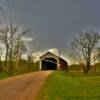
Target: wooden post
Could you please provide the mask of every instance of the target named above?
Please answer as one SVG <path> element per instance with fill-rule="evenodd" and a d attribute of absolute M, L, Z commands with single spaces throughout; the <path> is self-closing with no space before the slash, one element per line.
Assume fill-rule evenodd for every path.
<path fill-rule="evenodd" d="M 59 58 L 57 66 L 58 66 L 58 70 L 60 70 L 60 49 L 59 52 Z"/>
<path fill-rule="evenodd" d="M 39 66 L 39 70 L 42 70 L 42 60 L 40 58 Z"/>

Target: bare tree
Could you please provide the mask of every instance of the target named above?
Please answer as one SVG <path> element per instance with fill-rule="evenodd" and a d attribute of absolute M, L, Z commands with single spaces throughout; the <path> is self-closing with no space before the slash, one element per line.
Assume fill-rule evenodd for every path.
<path fill-rule="evenodd" d="M 10 39 L 9 48 L 10 46 L 9 50 L 9 54 L 10 66 L 10 71 L 12 71 L 12 62 L 14 58 L 16 56 L 16 70 L 18 68 L 19 58 L 22 53 L 22 52 L 26 50 L 26 46 L 25 46 L 23 41 L 22 40 L 22 36 L 26 34 L 30 31 L 29 29 L 25 31 L 19 32 L 18 31 L 18 27 L 14 27 L 11 23 L 10 27 L 10 31 L 11 29 L 10 34 Z M 15 55 L 15 51 L 16 51 L 16 55 Z"/>
<path fill-rule="evenodd" d="M 91 59 L 93 60 L 91 62 L 95 65 L 93 67 L 93 71 L 97 72 L 95 71 L 97 71 L 97 67 L 96 64 L 99 63 L 100 63 L 100 48 L 98 46 L 97 48 L 93 50 Z"/>
<path fill-rule="evenodd" d="M 10 40 L 8 36 L 9 31 L 8 26 L 6 28 L 2 29 L 0 29 L 0 42 L 5 45 L 6 52 L 5 57 L 5 62 L 3 70 L 4 68 L 4 71 L 6 71 L 7 61 L 8 54 L 9 44 L 9 40 Z"/>
<path fill-rule="evenodd" d="M 0 30 L 0 42 L 4 44 L 6 48 L 5 63 L 4 70 L 6 71 L 7 70 L 6 65 L 7 67 L 7 62 L 9 59 L 10 63 L 10 68 L 9 66 L 10 69 L 8 70 L 12 71 L 12 66 L 13 68 L 12 63 L 14 59 L 15 53 L 15 48 L 17 51 L 16 52 L 18 56 L 19 54 L 19 48 L 21 52 L 22 50 L 23 52 L 23 47 L 25 51 L 25 47 L 24 42 L 22 44 L 22 39 L 21 41 L 22 36 L 29 32 L 30 30 L 29 29 L 25 31 L 19 32 L 18 27 L 13 25 L 14 24 L 11 24 L 5 28 Z"/>
<path fill-rule="evenodd" d="M 19 62 L 20 58 L 21 60 L 21 55 L 27 52 L 27 48 L 24 42 L 21 38 L 22 37 L 18 37 L 17 41 L 16 41 L 14 53 L 16 62 L 16 72 L 18 70 Z"/>
<path fill-rule="evenodd" d="M 2 64 L 1 60 L 2 52 L 2 48 L 0 46 L 0 72 L 2 72 L 3 68 L 2 69 L 2 65 L 1 62 Z"/>
<path fill-rule="evenodd" d="M 100 48 L 98 47 L 99 48 L 95 48 L 92 53 L 92 58 L 91 56 L 92 60 L 93 65 L 94 64 L 100 61 Z"/>
<path fill-rule="evenodd" d="M 88 73 L 88 72 L 90 69 L 91 61 L 91 57 L 93 50 L 98 42 L 100 38 L 100 35 L 96 32 L 91 31 L 89 32 L 80 32 L 77 37 L 76 37 L 72 43 L 72 46 L 75 53 L 76 51 L 77 55 L 77 56 L 81 57 L 81 58 L 84 62 L 85 65 L 83 69 L 84 69 L 84 73 Z"/>
<path fill-rule="evenodd" d="M 100 46 L 97 50 L 98 53 L 96 54 L 98 54 L 97 57 L 99 64 L 100 62 Z"/>

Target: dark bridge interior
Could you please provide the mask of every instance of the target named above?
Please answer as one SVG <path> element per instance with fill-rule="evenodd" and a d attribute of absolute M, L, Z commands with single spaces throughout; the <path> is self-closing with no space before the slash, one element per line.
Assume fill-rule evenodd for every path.
<path fill-rule="evenodd" d="M 42 60 L 42 70 L 57 70 L 57 60 L 53 58 L 44 58 L 46 59 Z"/>

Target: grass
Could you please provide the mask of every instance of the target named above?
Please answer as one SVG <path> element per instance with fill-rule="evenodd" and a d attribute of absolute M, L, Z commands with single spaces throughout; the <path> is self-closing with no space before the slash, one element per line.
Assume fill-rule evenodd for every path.
<path fill-rule="evenodd" d="M 37 97 L 37 100 L 100 100 L 100 73 L 90 73 L 86 75 L 78 73 L 74 73 L 58 72 L 53 72 L 53 74 L 52 74 L 47 78 L 46 82 L 42 88 L 41 89 Z"/>
<path fill-rule="evenodd" d="M 0 74 L 0 79 L 3 79 L 9 77 L 9 75 L 3 72 L 1 73 Z"/>

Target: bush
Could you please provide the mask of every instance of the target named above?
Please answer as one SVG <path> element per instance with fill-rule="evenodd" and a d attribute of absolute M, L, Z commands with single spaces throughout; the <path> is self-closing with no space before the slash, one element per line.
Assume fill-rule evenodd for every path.
<path fill-rule="evenodd" d="M 39 69 L 39 62 L 33 63 L 34 62 L 30 62 L 23 60 L 22 60 L 19 62 L 18 69 L 16 69 L 16 63 L 14 62 L 12 62 L 12 72 L 10 69 L 10 62 L 7 62 L 7 71 L 5 72 L 3 72 L 3 69 L 2 69 L 4 65 L 4 62 L 2 62 L 2 66 L 0 66 L 0 70 L 1 68 L 0 73 L 0 78 L 9 77 L 7 76 L 12 76 L 20 74 L 29 73 L 29 72 L 38 71 Z"/>

